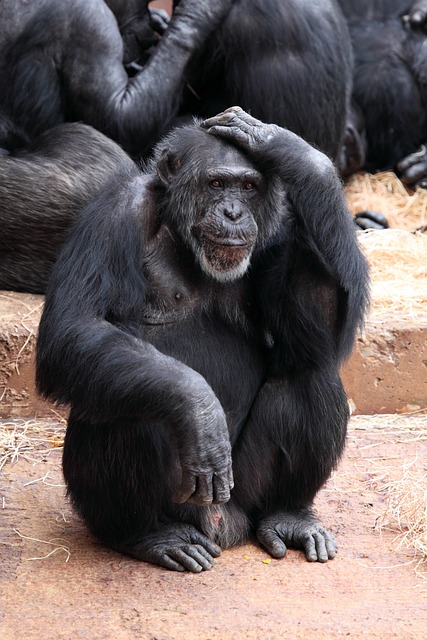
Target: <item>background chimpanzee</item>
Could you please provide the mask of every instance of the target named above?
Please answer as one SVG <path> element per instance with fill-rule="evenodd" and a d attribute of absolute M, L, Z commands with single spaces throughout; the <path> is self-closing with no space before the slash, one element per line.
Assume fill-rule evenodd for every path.
<path fill-rule="evenodd" d="M 258 119 L 285 127 L 296 133 L 335 159 L 343 140 L 346 114 L 351 91 L 352 73 L 350 40 L 346 23 L 334 0 L 322 0 L 315 2 L 308 0 L 235 0 L 228 14 L 206 41 L 199 54 L 194 56 L 186 73 L 187 89 L 182 111 L 205 117 L 212 116 L 234 104 L 239 104 Z M 183 0 L 175 0 L 174 5 L 180 7 Z"/>
<path fill-rule="evenodd" d="M 360 168 L 370 171 L 393 169 L 408 186 L 427 186 L 427 155 L 425 145 L 427 141 L 427 39 L 425 29 L 427 10 L 427 1 L 393 0 L 339 0 L 349 24 L 355 60 L 354 72 L 353 105 L 342 165 L 343 174 L 347 175 Z"/>
<path fill-rule="evenodd" d="M 117 21 L 104 0 L 74 0 L 70 2 L 58 2 L 54 0 L 33 0 L 29 2 L 12 2 L 0 0 L 0 13 L 2 17 L 0 32 L 0 110 L 33 137 L 47 129 L 64 121 L 81 120 L 108 134 L 130 152 L 137 154 L 150 149 L 160 131 L 177 112 L 183 91 L 183 72 L 192 54 L 200 48 L 204 41 L 230 8 L 232 0 L 210 0 L 204 3 L 197 0 L 183 0 L 145 67 L 129 79 L 124 64 L 123 44 Z M 123 3 L 126 9 L 125 15 L 135 7 L 135 0 L 127 0 Z M 148 1 L 141 0 L 138 18 L 147 11 Z M 117 10 L 122 5 L 116 0 L 110 0 L 112 8 Z M 119 12 L 119 18 L 122 23 L 126 20 Z"/>
<path fill-rule="evenodd" d="M 284 557 L 287 546 L 304 548 L 307 560 L 324 562 L 336 554 L 335 542 L 312 513 L 312 500 L 338 461 L 344 445 L 349 410 L 337 368 L 352 347 L 355 330 L 361 321 L 367 297 L 367 268 L 356 242 L 352 221 L 332 162 L 296 135 L 277 126 L 263 124 L 236 107 L 205 122 L 176 129 L 157 148 L 154 160 L 144 173 L 127 167 L 81 217 L 55 265 L 40 326 L 37 353 L 37 386 L 42 395 L 71 405 L 63 459 L 64 473 L 72 502 L 93 533 L 114 549 L 180 571 L 209 569 L 222 548 L 237 544 L 253 532 L 273 557 Z"/>
<path fill-rule="evenodd" d="M 44 293 L 51 269 L 69 229 L 81 209 L 92 200 L 109 182 L 120 165 L 133 166 L 133 162 L 117 144 L 91 127 L 77 123 L 68 123 L 56 127 L 42 134 L 24 150 L 18 150 L 10 152 L 0 149 L 0 288 L 37 293 Z M 7 139 L 10 147 L 20 144 L 21 138 L 7 119 L 0 118 L 0 138 Z"/>

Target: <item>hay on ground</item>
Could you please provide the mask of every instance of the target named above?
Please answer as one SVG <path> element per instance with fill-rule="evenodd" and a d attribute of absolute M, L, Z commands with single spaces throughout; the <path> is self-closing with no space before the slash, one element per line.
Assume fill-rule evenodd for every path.
<path fill-rule="evenodd" d="M 415 549 L 423 558 L 427 559 L 427 471 L 418 467 L 416 460 L 404 466 L 401 478 L 390 482 L 382 487 L 387 494 L 388 503 L 387 510 L 378 526 L 392 528 L 399 532 L 399 546 L 404 546 Z"/>
<path fill-rule="evenodd" d="M 397 314 L 403 320 L 413 319 L 423 317 L 427 322 L 427 234 L 415 233 L 399 229 L 389 229 L 382 231 L 367 231 L 358 234 L 361 247 L 369 262 L 371 269 L 371 295 L 372 299 L 371 312 L 377 315 L 388 315 Z"/>
<path fill-rule="evenodd" d="M 419 188 L 413 191 L 406 188 L 393 172 L 382 172 L 377 174 L 361 173 L 354 174 L 346 181 L 345 188 L 346 195 L 350 210 L 354 214 L 367 209 L 377 211 L 385 215 L 391 228 L 397 228 L 411 231 L 422 230 L 427 226 L 427 190 Z"/>
<path fill-rule="evenodd" d="M 42 420 L 9 419 L 0 421 L 0 471 L 7 461 L 13 462 L 22 457 L 33 462 L 42 460 L 53 448 L 62 447 L 65 430 L 65 421 L 44 419 Z"/>
<path fill-rule="evenodd" d="M 391 459 L 379 457 L 369 458 L 375 469 L 370 470 L 368 483 L 372 489 L 385 497 L 385 509 L 376 522 L 376 529 L 380 531 L 388 529 L 395 532 L 399 547 L 405 547 L 414 553 L 424 564 L 427 559 L 427 462 L 420 456 L 416 455 L 409 463 L 396 457 L 391 464 Z M 380 441 L 367 446 L 374 446 L 391 441 L 395 443 L 421 444 L 419 451 L 423 451 L 423 443 L 427 441 L 427 408 L 405 415 L 385 415 L 368 416 L 353 416 L 350 422 L 349 437 L 357 437 L 357 431 L 364 430 L 375 432 L 381 436 Z"/>

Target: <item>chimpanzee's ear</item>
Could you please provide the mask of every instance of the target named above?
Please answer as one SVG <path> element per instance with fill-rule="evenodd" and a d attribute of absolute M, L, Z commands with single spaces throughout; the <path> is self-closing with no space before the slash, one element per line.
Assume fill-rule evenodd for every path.
<path fill-rule="evenodd" d="M 162 150 L 162 151 L 157 162 L 157 173 L 162 183 L 167 187 L 170 183 L 171 179 L 181 167 L 181 163 L 174 153 L 171 149 L 166 148 Z"/>

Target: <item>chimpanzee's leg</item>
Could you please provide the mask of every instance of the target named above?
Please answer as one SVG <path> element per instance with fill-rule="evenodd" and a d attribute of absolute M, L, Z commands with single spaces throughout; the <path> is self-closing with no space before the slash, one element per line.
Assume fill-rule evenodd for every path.
<path fill-rule="evenodd" d="M 297 374 L 284 378 L 269 379 L 262 387 L 255 402 L 247 424 L 234 449 L 233 463 L 235 486 L 232 496 L 255 523 L 256 536 L 273 557 L 285 556 L 287 546 L 303 548 L 308 560 L 323 562 L 335 556 L 336 548 L 333 538 L 317 520 L 312 511 L 313 500 L 337 464 L 344 447 L 349 412 L 347 400 L 337 370 L 333 368 Z"/>
<path fill-rule="evenodd" d="M 71 414 L 64 445 L 63 468 L 69 496 L 74 506 L 92 532 L 109 546 L 123 553 L 179 571 L 187 570 L 197 572 L 211 568 L 214 562 L 213 558 L 220 554 L 220 548 L 187 521 L 183 521 L 178 508 L 171 518 L 171 499 L 174 483 L 179 481 L 176 451 L 171 433 L 161 424 L 144 424 L 124 419 L 120 423 L 102 424 L 91 424 Z"/>

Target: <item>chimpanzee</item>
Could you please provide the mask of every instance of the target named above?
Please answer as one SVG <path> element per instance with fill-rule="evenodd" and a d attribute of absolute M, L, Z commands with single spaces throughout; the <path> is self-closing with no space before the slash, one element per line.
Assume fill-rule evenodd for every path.
<path fill-rule="evenodd" d="M 183 0 L 145 67 L 129 78 L 124 65 L 124 49 L 118 22 L 104 0 L 74 0 L 70 2 L 58 2 L 54 0 L 33 0 L 29 2 L 14 2 L 0 0 L 2 23 L 0 33 L 0 110 L 32 137 L 64 121 L 82 121 L 104 132 L 117 141 L 130 153 L 139 154 L 150 149 L 162 129 L 177 112 L 182 95 L 184 70 L 191 57 L 229 10 L 233 0 L 210 0 L 204 3 L 197 0 Z M 124 17 L 119 13 L 121 23 L 135 5 L 135 0 L 127 0 L 123 3 L 110 0 L 111 7 L 117 11 L 121 4 L 125 5 Z M 147 10 L 149 0 L 141 0 L 140 13 Z M 126 45 L 126 30 L 122 24 Z"/>
<path fill-rule="evenodd" d="M 257 119 L 287 127 L 336 160 L 344 137 L 346 114 L 350 98 L 352 78 L 351 43 L 346 23 L 334 0 L 286 0 L 235 0 L 230 11 L 193 58 L 185 74 L 187 82 L 186 98 L 180 111 L 204 117 L 212 116 L 233 104 L 239 104 Z M 183 0 L 175 0 L 174 6 L 180 8 Z"/>
<path fill-rule="evenodd" d="M 20 148 L 26 141 L 11 123 L 5 118 L 0 117 L 0 140 L 12 150 L 0 149 L 0 288 L 43 294 L 53 264 L 70 227 L 81 209 L 93 199 L 108 183 L 120 166 L 133 166 L 133 162 L 117 144 L 90 126 L 79 123 L 64 123 L 42 134 L 24 149 Z"/>
<path fill-rule="evenodd" d="M 395 170 L 403 182 L 411 187 L 422 186 L 427 188 L 427 111 L 426 107 L 427 91 L 427 37 L 425 27 L 427 12 L 427 0 L 362 0 L 358 2 L 339 0 L 349 25 L 355 60 L 352 110 L 341 167 L 344 174 L 349 174 L 362 167 L 371 172 L 390 169 Z"/>
<path fill-rule="evenodd" d="M 349 410 L 337 368 L 349 353 L 367 301 L 367 265 L 358 247 L 339 178 L 329 158 L 286 129 L 260 122 L 235 106 L 214 118 L 177 128 L 157 145 L 154 159 L 145 170 L 125 167 L 111 184 L 82 214 L 56 263 L 46 297 L 37 346 L 37 384 L 40 394 L 71 406 L 64 448 L 63 469 L 71 501 L 92 532 L 114 549 L 177 571 L 199 571 L 211 568 L 222 547 L 236 545 L 253 533 L 273 557 L 284 557 L 287 546 L 303 548 L 309 561 L 325 562 L 336 554 L 335 542 L 313 514 L 312 500 L 339 460 L 345 438 Z"/>

